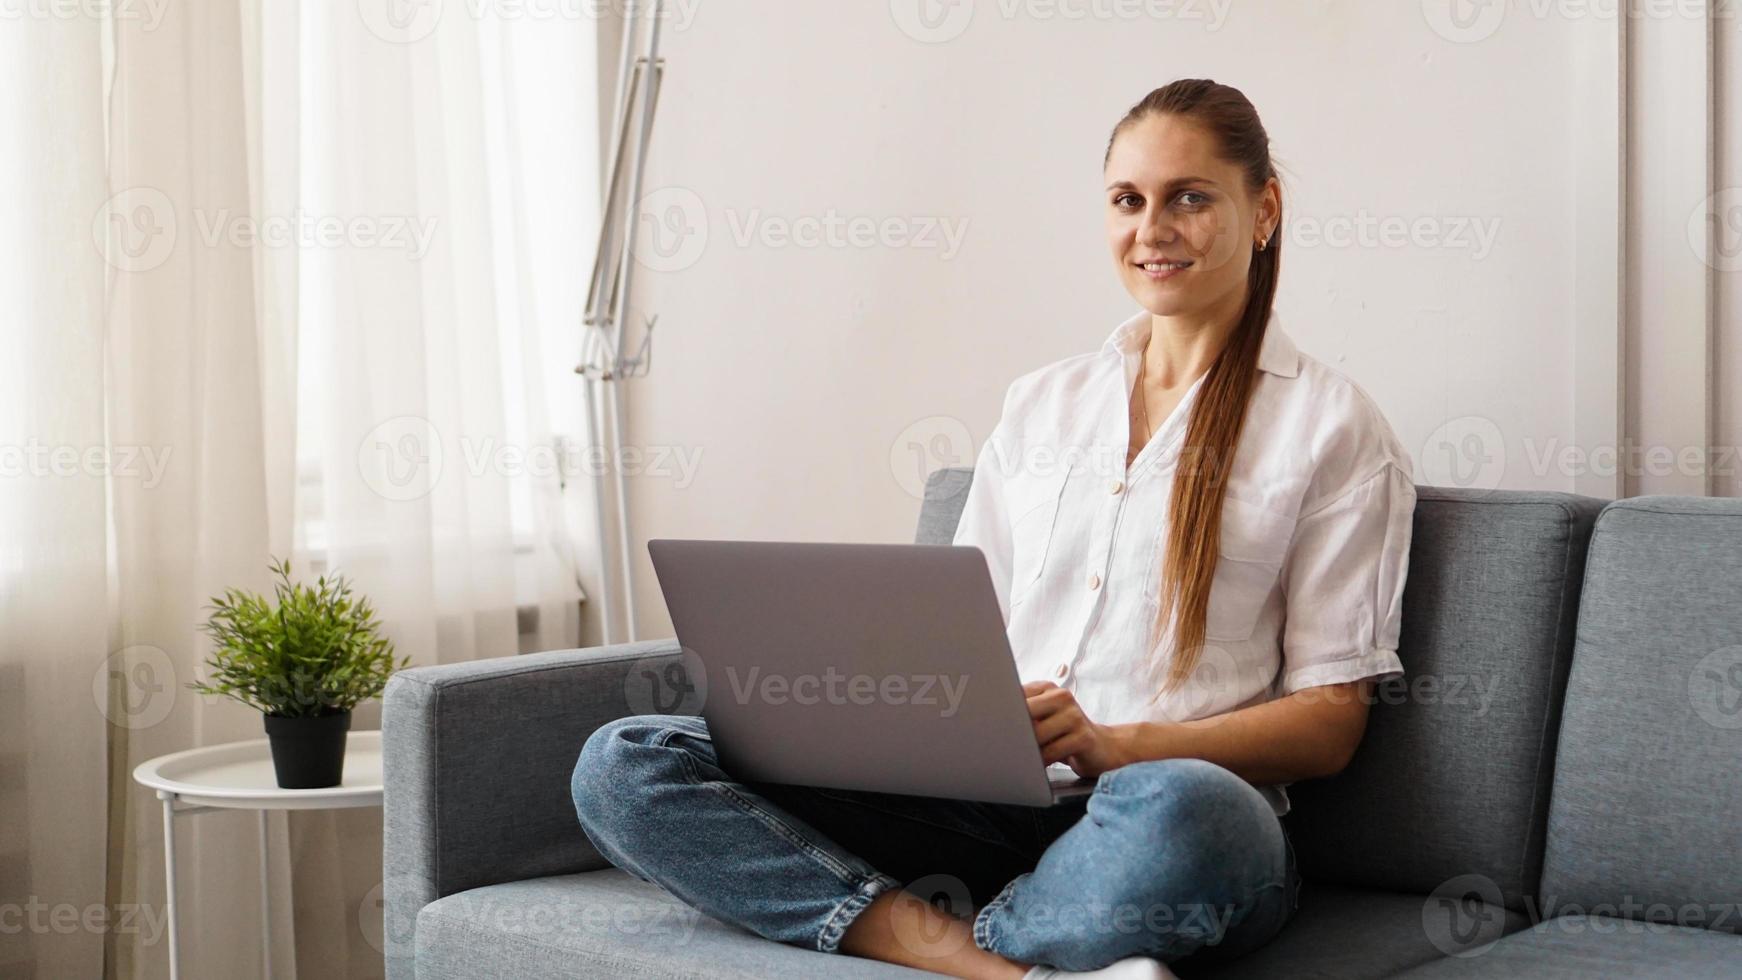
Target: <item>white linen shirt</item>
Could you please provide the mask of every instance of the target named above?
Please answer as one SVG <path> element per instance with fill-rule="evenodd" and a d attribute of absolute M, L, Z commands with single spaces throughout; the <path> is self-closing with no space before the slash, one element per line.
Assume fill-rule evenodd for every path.
<path fill-rule="evenodd" d="M 1316 686 L 1403 675 L 1396 651 L 1416 495 L 1411 459 L 1371 398 L 1349 378 L 1297 349 L 1273 312 L 1259 356 L 1260 375 L 1225 489 L 1218 561 L 1209 598 L 1205 646 L 1194 672 L 1180 688 L 1151 703 L 1160 676 L 1144 640 L 1156 614 L 1171 485 L 1188 416 L 1202 382 L 1201 376 L 1127 469 L 1129 401 L 1152 323 L 1146 310 L 1118 326 L 1097 353 L 1072 356 L 1020 376 L 1008 387 L 999 421 L 980 450 L 953 543 L 983 551 L 1022 681 L 1050 680 L 1072 691 L 1090 719 L 1101 724 L 1199 720 Z M 1286 784 L 1260 788 L 1278 815 L 1288 812 Z M 1172 626 L 1163 631 L 1159 650 L 1171 650 Z"/>

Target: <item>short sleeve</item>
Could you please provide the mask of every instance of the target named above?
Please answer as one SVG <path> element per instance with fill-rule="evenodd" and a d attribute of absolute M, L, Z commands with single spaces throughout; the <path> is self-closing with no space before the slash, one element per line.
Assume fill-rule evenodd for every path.
<path fill-rule="evenodd" d="M 1397 649 L 1416 497 L 1412 476 L 1406 466 L 1389 460 L 1379 470 L 1327 502 L 1315 504 L 1299 519 L 1282 570 L 1281 584 L 1286 598 L 1281 694 L 1285 696 L 1307 688 L 1373 678 L 1382 680 L 1403 675 Z"/>
<path fill-rule="evenodd" d="M 1006 424 L 1002 417 L 978 453 L 970 485 L 952 541 L 953 546 L 977 546 L 984 555 L 1004 621 L 1008 627 L 1010 615 L 1009 595 L 1012 581 L 1012 541 L 1003 481 L 1002 459 L 1009 458 L 1002 450 Z"/>

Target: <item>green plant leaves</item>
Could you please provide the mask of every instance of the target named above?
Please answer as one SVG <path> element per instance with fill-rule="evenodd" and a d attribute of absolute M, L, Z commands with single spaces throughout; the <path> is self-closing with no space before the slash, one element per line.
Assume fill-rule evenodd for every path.
<path fill-rule="evenodd" d="M 344 576 L 320 576 L 313 587 L 292 582 L 289 562 L 274 559 L 270 565 L 275 577 L 272 603 L 257 593 L 230 588 L 211 600 L 212 615 L 200 628 L 215 640 L 214 652 L 206 661 L 211 680 L 191 682 L 187 686 L 203 694 L 227 696 L 271 715 L 297 718 L 352 710 L 358 703 L 379 696 L 393 671 L 410 666 L 409 656 L 395 662 L 392 641 L 382 636 L 368 597 L 355 597 Z"/>

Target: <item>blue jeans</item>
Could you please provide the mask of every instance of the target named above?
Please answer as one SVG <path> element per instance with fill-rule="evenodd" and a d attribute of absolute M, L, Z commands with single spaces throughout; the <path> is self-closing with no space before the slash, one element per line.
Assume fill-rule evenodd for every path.
<path fill-rule="evenodd" d="M 602 855 L 633 876 L 654 882 L 699 911 L 773 940 L 833 953 L 853 919 L 884 891 L 900 890 L 972 921 L 975 944 L 1014 961 L 1088 971 L 1136 954 L 1191 964 L 1231 958 L 1263 944 L 1279 931 L 1297 907 L 1299 884 L 1292 846 L 1269 804 L 1252 786 L 1220 766 L 1191 758 L 1135 763 L 1100 776 L 1093 795 L 1050 807 L 1032 807 L 738 781 L 722 769 L 702 718 L 650 714 L 621 719 L 599 729 L 584 745 L 570 787 L 581 827 Z"/>

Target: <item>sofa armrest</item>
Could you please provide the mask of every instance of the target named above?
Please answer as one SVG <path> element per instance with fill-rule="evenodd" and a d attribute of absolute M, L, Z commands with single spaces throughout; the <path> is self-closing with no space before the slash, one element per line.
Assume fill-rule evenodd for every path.
<path fill-rule="evenodd" d="M 681 663 L 678 641 L 669 639 L 409 669 L 395 674 L 384 691 L 384 922 L 388 975 L 396 980 L 413 977 L 413 942 L 418 911 L 437 898 L 485 885 L 607 867 L 580 829 L 570 795 L 571 773 L 586 738 L 604 723 L 631 714 L 626 685 L 632 673 Z"/>

